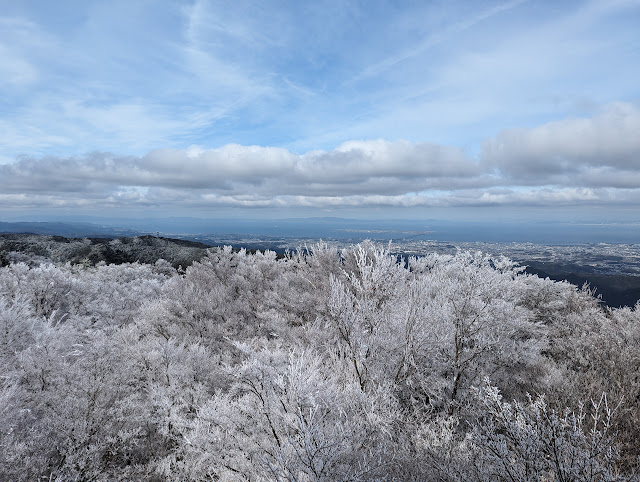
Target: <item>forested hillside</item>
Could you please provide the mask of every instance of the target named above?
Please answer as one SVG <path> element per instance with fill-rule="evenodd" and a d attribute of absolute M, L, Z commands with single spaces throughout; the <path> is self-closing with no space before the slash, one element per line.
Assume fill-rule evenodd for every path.
<path fill-rule="evenodd" d="M 72 263 L 51 263 L 40 254 L 8 256 L 0 272 L 0 480 L 553 480 L 574 481 L 635 480 L 640 446 L 640 307 L 605 310 L 588 290 L 527 274 L 508 259 L 469 252 L 413 258 L 406 264 L 369 241 L 340 250 L 324 244 L 280 258 L 272 252 L 250 254 L 227 247 L 189 255 L 189 268 L 177 271 L 176 259 L 116 264 L 90 262 L 90 250 Z"/>
<path fill-rule="evenodd" d="M 151 264 L 163 258 L 176 268 L 189 266 L 192 262 L 205 256 L 208 245 L 201 243 L 179 239 L 158 237 L 147 235 L 132 237 L 108 238 L 70 238 L 53 235 L 19 234 L 0 234 L 0 267 L 20 260 L 32 264 L 46 262 L 94 265 L 101 263 L 114 264 L 131 263 L 135 262 Z"/>

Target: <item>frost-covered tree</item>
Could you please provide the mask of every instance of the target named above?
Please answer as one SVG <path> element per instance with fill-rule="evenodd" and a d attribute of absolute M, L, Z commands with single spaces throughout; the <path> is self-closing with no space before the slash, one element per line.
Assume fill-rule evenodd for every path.
<path fill-rule="evenodd" d="M 245 344 L 237 346 L 246 356 L 246 360 L 232 370 L 233 385 L 230 391 L 218 393 L 199 408 L 196 417 L 185 422 L 181 449 L 161 462 L 157 469 L 168 478 L 246 480 L 357 480 L 387 473 L 394 458 L 384 450 L 389 446 L 390 428 L 397 418 L 393 400 L 388 393 L 364 394 L 355 382 L 330 369 L 323 358 L 314 353 L 278 348 L 267 349 Z"/>
<path fill-rule="evenodd" d="M 528 275 L 508 260 L 469 251 L 401 260 L 384 248 L 368 242 L 341 250 L 323 243 L 278 258 L 270 252 L 252 254 L 228 247 L 212 251 L 183 271 L 150 255 L 155 264 L 61 264 L 25 259 L 0 267 L 0 480 L 307 480 L 585 480 L 632 479 L 637 462 L 640 415 L 640 309 L 604 310 L 589 290 Z M 488 375 L 494 385 L 482 385 Z"/>
<path fill-rule="evenodd" d="M 558 410 L 548 406 L 542 395 L 534 399 L 529 397 L 528 401 L 508 403 L 503 401 L 498 389 L 490 385 L 487 380 L 477 392 L 484 410 L 473 428 L 473 440 L 480 452 L 476 460 L 480 478 L 511 481 L 548 480 L 571 481 L 610 481 L 621 480 L 616 465 L 618 454 L 612 430 L 612 418 L 616 408 L 609 405 L 606 395 L 602 394 L 597 401 L 591 401 L 589 415 L 582 404 L 575 412 L 568 409 Z"/>

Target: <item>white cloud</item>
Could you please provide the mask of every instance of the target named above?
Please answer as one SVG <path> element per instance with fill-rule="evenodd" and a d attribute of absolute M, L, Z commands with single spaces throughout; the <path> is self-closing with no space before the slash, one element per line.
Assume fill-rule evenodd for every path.
<path fill-rule="evenodd" d="M 13 52 L 5 45 L 0 44 L 0 83 L 5 84 L 10 84 L 14 87 L 22 86 L 33 83 L 38 79 L 38 73 L 36 67 L 29 63 L 22 57 Z"/>
<path fill-rule="evenodd" d="M 465 186 L 491 183 L 490 177 L 481 171 L 479 163 L 468 158 L 458 149 L 444 146 L 375 140 L 347 142 L 332 151 L 314 151 L 299 155 L 282 148 L 253 146 L 227 145 L 220 148 L 207 150 L 200 148 L 154 150 L 142 157 L 118 157 L 104 152 L 76 158 L 24 158 L 10 165 L 0 166 L 2 173 L 0 184 L 5 191 L 12 192 L 49 190 L 57 192 L 80 191 L 92 186 L 117 185 L 162 187 L 231 193 L 238 195 L 251 191 L 264 196 L 293 195 L 340 196 L 354 194 L 401 194 L 428 189 L 454 189 Z"/>
<path fill-rule="evenodd" d="M 427 51 L 445 42 L 480 23 L 502 13 L 518 6 L 528 0 L 513 0 L 511 1 L 497 4 L 487 8 L 483 8 L 467 17 L 458 20 L 451 25 L 440 31 L 433 32 L 425 29 L 424 38 L 415 45 L 394 54 L 384 59 L 366 67 L 363 71 L 353 78 L 350 82 L 358 82 L 369 77 L 377 76 L 384 72 L 392 69 L 400 63 L 425 53 Z M 415 11 L 410 13 L 415 16 Z"/>
<path fill-rule="evenodd" d="M 32 53 L 48 49 L 51 40 L 32 22 L 18 18 L 4 17 L 0 16 L 0 87 L 21 91 L 36 83 L 40 77 L 39 69 L 30 59 Z"/>
<path fill-rule="evenodd" d="M 592 186 L 640 187 L 637 181 L 640 170 L 640 110 L 637 105 L 628 103 L 615 103 L 607 106 L 593 118 L 575 118 L 552 122 L 531 129 L 511 129 L 503 131 L 494 138 L 486 141 L 483 146 L 482 157 L 486 163 L 499 169 L 507 183 L 528 184 L 556 184 L 573 185 L 581 183 Z"/>
<path fill-rule="evenodd" d="M 635 104 L 615 103 L 605 107 L 591 118 L 575 118 L 552 122 L 534 128 L 507 130 L 486 141 L 480 159 L 474 159 L 457 147 L 403 141 L 357 140 L 346 142 L 329 151 L 316 150 L 298 154 L 283 148 L 229 144 L 212 150 L 195 145 L 185 149 L 156 149 L 142 156 L 119 156 L 107 153 L 95 153 L 77 157 L 59 157 L 21 158 L 10 164 L 0 165 L 0 208 L 36 205 L 70 207 L 170 209 L 205 209 L 223 207 L 252 208 L 412 208 L 522 206 L 592 206 L 637 205 L 640 201 L 640 112 Z"/>

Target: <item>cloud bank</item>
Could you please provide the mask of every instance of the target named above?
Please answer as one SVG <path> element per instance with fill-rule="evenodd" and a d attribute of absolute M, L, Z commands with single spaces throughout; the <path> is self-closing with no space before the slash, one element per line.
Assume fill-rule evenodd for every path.
<path fill-rule="evenodd" d="M 142 156 L 124 156 L 98 152 L 79 157 L 23 157 L 10 164 L 0 165 L 0 207 L 5 210 L 48 207 L 105 209 L 110 208 L 204 209 L 221 207 L 276 208 L 527 206 L 640 205 L 640 108 L 634 103 L 615 103 L 606 106 L 590 118 L 571 118 L 547 123 L 536 127 L 504 130 L 485 142 L 478 157 L 470 156 L 460 148 L 438 144 L 380 140 L 348 141 L 329 151 L 317 150 L 299 154 L 280 147 L 245 146 L 233 144 L 211 149 L 195 146 L 185 149 L 156 149 Z"/>

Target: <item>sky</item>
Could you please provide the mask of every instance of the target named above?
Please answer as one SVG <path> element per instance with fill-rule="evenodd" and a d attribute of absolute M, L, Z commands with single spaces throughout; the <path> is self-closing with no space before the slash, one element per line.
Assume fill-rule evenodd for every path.
<path fill-rule="evenodd" d="M 333 216 L 366 218 L 551 220 L 640 224 L 640 0 L 391 1 L 365 0 L 270 1 L 72 0 L 0 0 L 0 219 L 79 214 L 98 216 L 293 217 Z"/>

